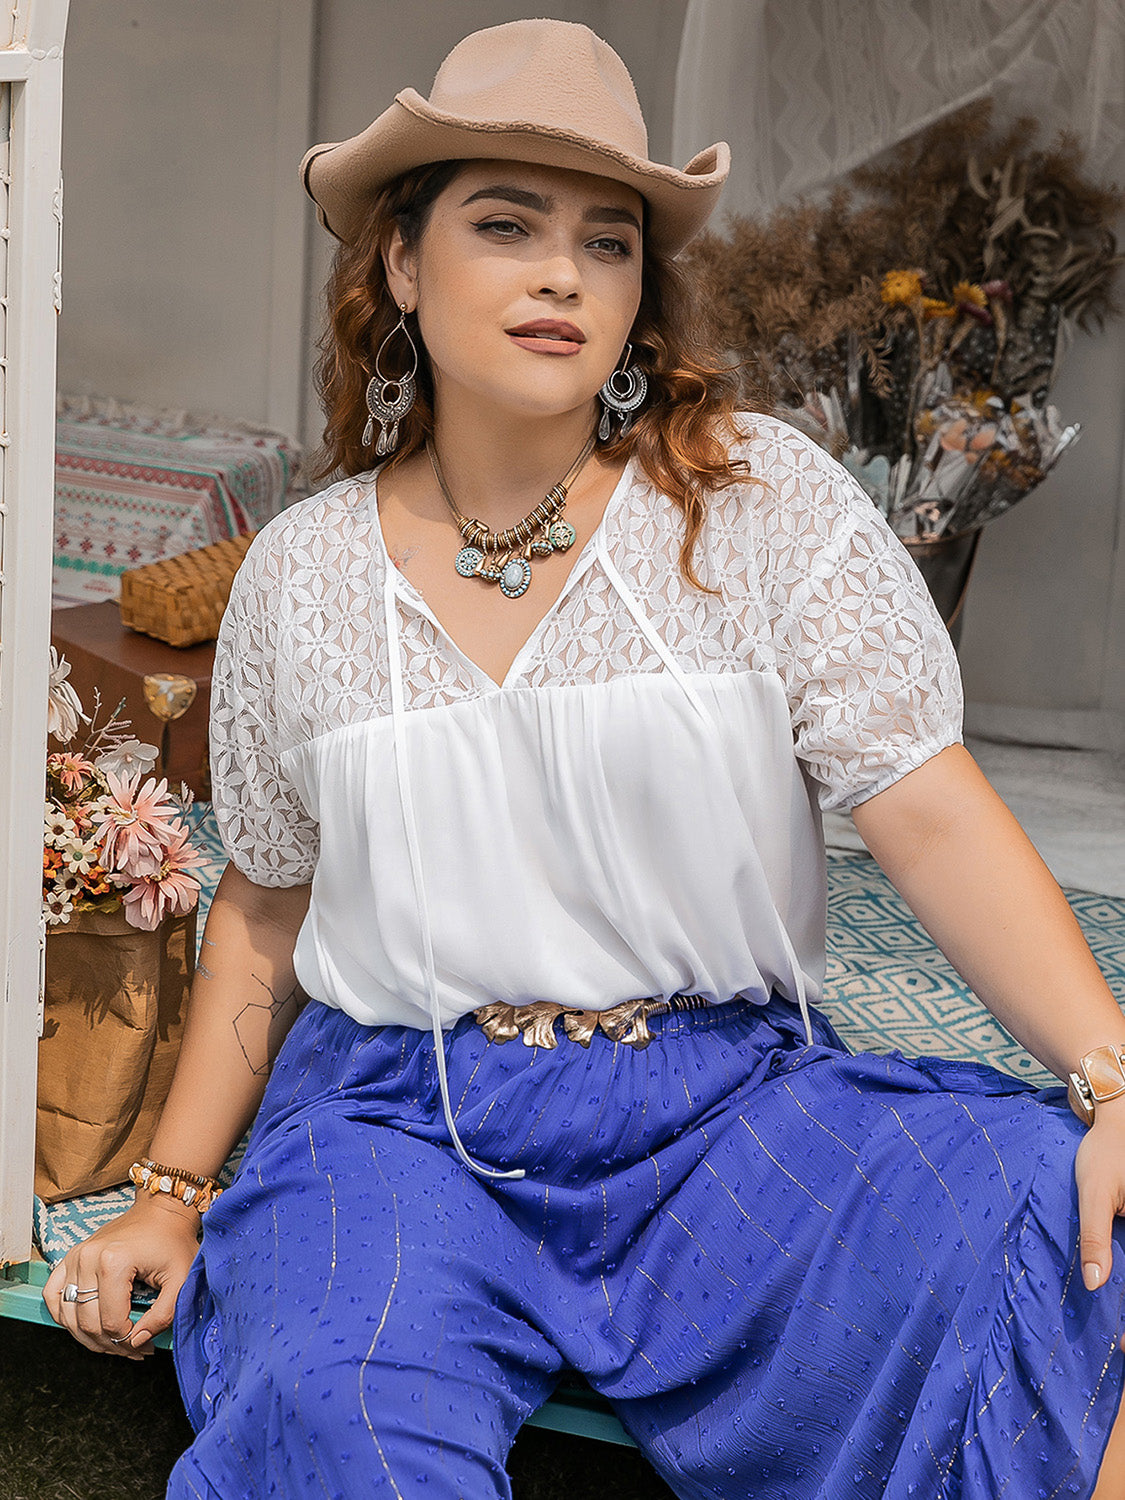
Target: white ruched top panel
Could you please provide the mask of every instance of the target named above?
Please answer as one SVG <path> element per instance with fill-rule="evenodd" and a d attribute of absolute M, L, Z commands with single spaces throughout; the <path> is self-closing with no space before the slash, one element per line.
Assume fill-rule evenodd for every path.
<path fill-rule="evenodd" d="M 714 727 L 702 730 L 697 709 L 669 674 L 643 674 L 575 688 L 519 688 L 409 715 L 406 726 L 417 836 L 430 916 L 442 1024 L 495 1000 L 517 1005 L 542 998 L 595 1011 L 626 998 L 697 993 L 719 1003 L 742 991 L 764 1002 L 776 986 L 797 999 L 792 962 L 780 935 L 783 924 L 801 961 L 803 986 L 815 1001 L 823 978 L 824 883 L 821 854 L 806 792 L 793 760 L 784 695 L 775 676 L 730 673 L 695 678 Z M 296 971 L 306 993 L 329 997 L 361 1022 L 429 1025 L 424 952 L 398 795 L 391 724 L 380 718 L 339 729 L 286 755 L 285 764 L 319 820 L 323 850 L 313 883 L 314 900 L 297 944 Z"/>
<path fill-rule="evenodd" d="M 498 685 L 457 648 L 411 583 L 389 561 L 378 520 L 376 472 L 345 481 L 291 508 L 260 532 L 239 572 L 220 636 L 212 688 L 211 757 L 215 805 L 228 854 L 249 878 L 268 887 L 313 882 L 309 913 L 297 943 L 297 974 L 308 993 L 370 1024 L 445 1025 L 488 1001 L 548 999 L 590 1010 L 650 996 L 818 996 L 824 966 L 824 868 L 817 807 L 848 807 L 873 795 L 960 737 L 961 687 L 949 639 L 907 554 L 845 471 L 805 437 L 775 419 L 744 414 L 741 453 L 754 476 L 714 495 L 696 556 L 699 574 L 720 596 L 693 590 L 677 569 L 683 516 L 630 462 L 556 601 Z"/>
<path fill-rule="evenodd" d="M 675 160 L 684 160 L 716 138 L 730 142 L 733 164 L 722 205 L 727 212 L 761 215 L 800 193 L 812 193 L 906 137 L 982 96 L 992 96 L 1004 120 L 1031 113 L 1040 123 L 1045 144 L 1062 128 L 1076 132 L 1092 174 L 1111 173 L 1125 138 L 1125 0 L 800 0 L 689 0 L 677 75 L 673 131 Z"/>

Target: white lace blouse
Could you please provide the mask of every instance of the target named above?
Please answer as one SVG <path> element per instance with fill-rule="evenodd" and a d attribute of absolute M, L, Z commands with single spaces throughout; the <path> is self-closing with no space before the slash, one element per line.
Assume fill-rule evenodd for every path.
<path fill-rule="evenodd" d="M 367 1024 L 444 1025 L 491 1001 L 549 1000 L 592 1011 L 635 998 L 698 994 L 720 1003 L 738 994 L 763 1003 L 775 988 L 803 1005 L 819 996 L 824 964 L 825 875 L 818 809 L 853 807 L 960 739 L 961 685 L 949 638 L 908 555 L 843 468 L 798 432 L 774 419 L 744 413 L 738 451 L 759 478 L 715 493 L 695 556 L 698 573 L 721 597 L 695 591 L 678 571 L 683 516 L 630 461 L 559 597 L 497 686 L 447 635 L 409 580 L 390 563 L 377 518 L 375 472 L 348 479 L 292 507 L 260 532 L 239 571 L 219 639 L 212 689 L 211 758 L 215 805 L 227 854 L 252 881 L 274 888 L 312 881 L 311 905 L 296 944 L 296 974 L 307 993 Z"/>

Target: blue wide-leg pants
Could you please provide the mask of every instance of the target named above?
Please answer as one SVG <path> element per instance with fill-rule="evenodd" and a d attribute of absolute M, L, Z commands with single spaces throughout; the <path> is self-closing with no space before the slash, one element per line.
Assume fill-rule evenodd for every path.
<path fill-rule="evenodd" d="M 488 1500 L 511 1495 L 504 1462 L 517 1429 L 570 1366 L 604 1394 L 667 1483 L 683 1500 L 792 1500 L 1089 1497 L 1122 1391 L 1125 1252 L 1120 1220 L 1110 1283 L 1087 1293 L 1078 1261 L 1074 1152 L 1083 1133 L 1058 1090 L 1039 1092 L 981 1065 L 849 1053 L 821 1016 L 810 1048 L 793 1007 L 775 998 L 654 1018 L 654 1043 L 641 1052 L 596 1035 L 588 1049 L 561 1036 L 556 1050 L 493 1042 L 467 1017 L 445 1039 L 458 1131 L 476 1160 L 527 1173 L 521 1181 L 482 1180 L 458 1163 L 444 1125 L 431 1036 L 402 1027 L 367 1028 L 316 1002 L 304 1010 L 276 1062 L 238 1178 L 206 1216 L 202 1249 L 176 1306 L 176 1361 L 196 1440 L 173 1471 L 168 1496 L 255 1500 L 260 1496 Z"/>

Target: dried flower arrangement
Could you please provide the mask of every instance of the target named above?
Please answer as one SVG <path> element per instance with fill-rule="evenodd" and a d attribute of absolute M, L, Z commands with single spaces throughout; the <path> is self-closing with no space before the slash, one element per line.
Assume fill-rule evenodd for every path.
<path fill-rule="evenodd" d="M 1047 399 L 1070 329 L 1097 327 L 1120 310 L 1113 301 L 1113 279 L 1121 260 L 1110 224 L 1125 205 L 1125 192 L 1085 179 L 1076 142 L 1064 134 L 1049 151 L 1034 146 L 1035 123 L 1024 118 L 998 133 L 986 101 L 974 104 L 901 144 L 875 165 L 856 170 L 822 202 L 785 205 L 763 222 L 732 216 L 727 233 L 702 235 L 687 256 L 689 270 L 708 286 L 726 345 L 742 363 L 748 405 L 775 412 L 811 434 L 843 461 L 903 538 L 933 539 L 970 533 L 1014 504 L 1039 482 L 1080 432 L 1077 425 L 1064 425 Z"/>
<path fill-rule="evenodd" d="M 166 916 L 193 910 L 201 887 L 190 872 L 201 860 L 191 843 L 187 819 L 192 799 L 185 787 L 179 797 L 169 791 L 166 780 L 143 779 L 156 763 L 159 750 L 128 735 L 128 722 L 112 714 L 100 729 L 95 727 L 101 707 L 99 698 L 90 717 L 67 679 L 71 667 L 52 645 L 48 695 L 48 734 L 68 745 L 85 722 L 90 729 L 81 749 L 53 752 L 47 755 L 43 869 L 43 910 L 50 927 L 68 922 L 73 910 L 123 910 L 128 923 L 140 929 L 154 931 Z"/>

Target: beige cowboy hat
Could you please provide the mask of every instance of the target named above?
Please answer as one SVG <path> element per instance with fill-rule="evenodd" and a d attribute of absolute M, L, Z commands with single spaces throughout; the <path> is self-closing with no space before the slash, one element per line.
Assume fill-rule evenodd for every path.
<path fill-rule="evenodd" d="M 342 142 L 315 145 L 303 158 L 300 176 L 317 206 L 320 222 L 337 238 L 351 243 L 361 230 L 374 193 L 401 173 L 432 162 L 456 159 L 508 159 L 568 168 L 611 178 L 637 189 L 650 207 L 649 236 L 667 254 L 675 254 L 699 231 L 714 208 L 729 170 L 730 152 L 722 141 L 697 154 L 682 171 L 648 160 L 647 132 L 631 78 L 618 53 L 585 25 L 549 19 L 525 19 L 477 31 L 452 48 L 436 75 L 429 99 L 408 88 L 364 131 Z"/>

